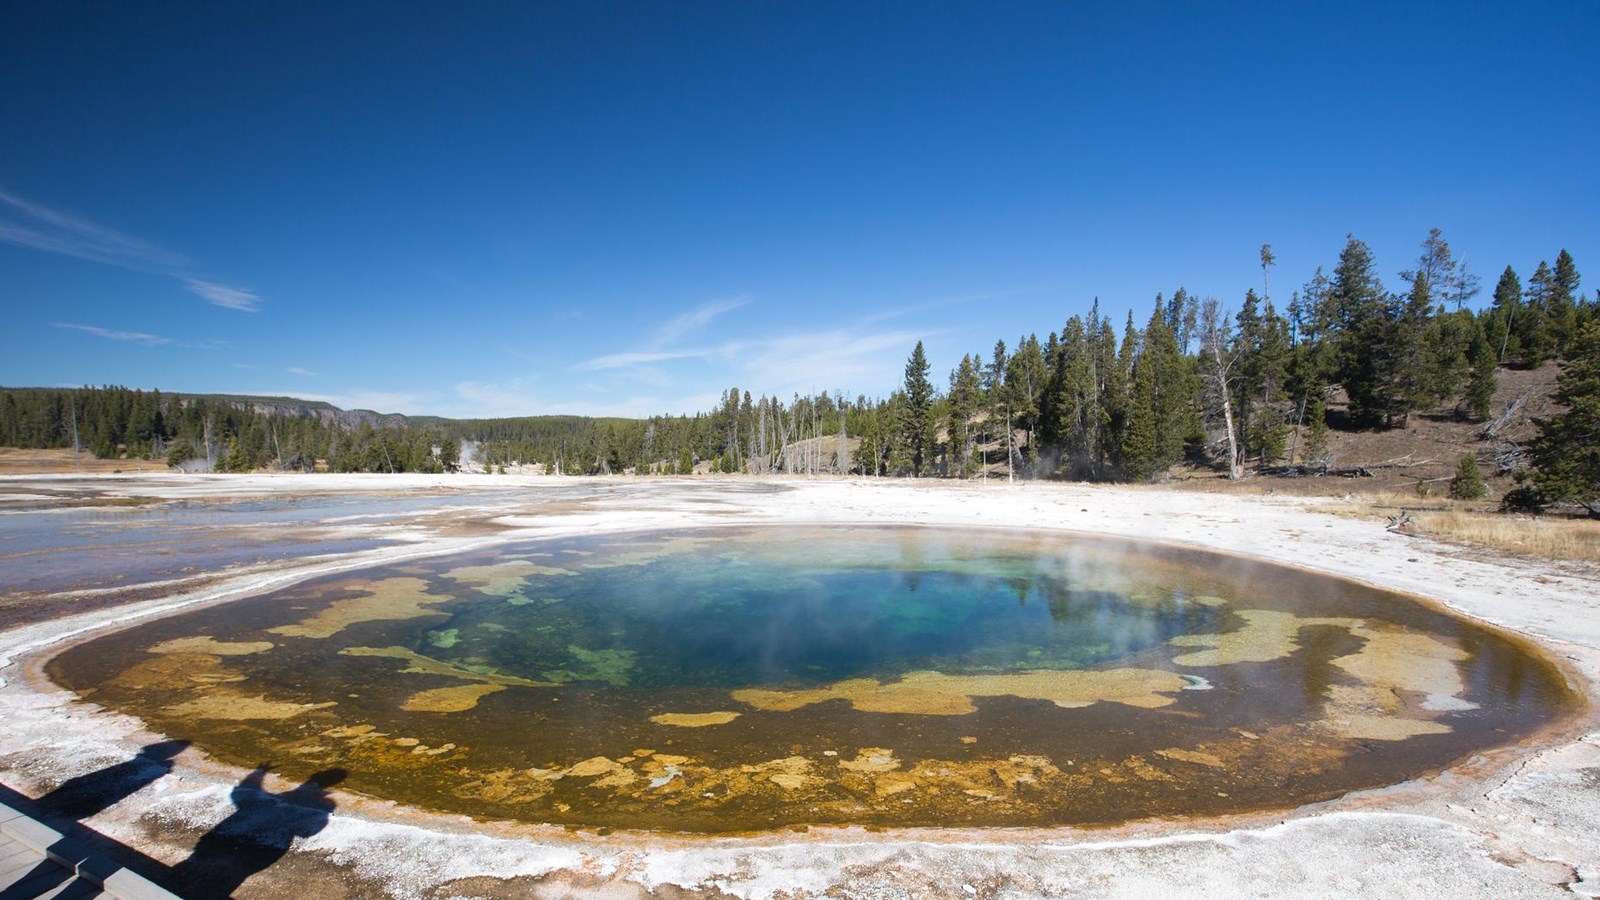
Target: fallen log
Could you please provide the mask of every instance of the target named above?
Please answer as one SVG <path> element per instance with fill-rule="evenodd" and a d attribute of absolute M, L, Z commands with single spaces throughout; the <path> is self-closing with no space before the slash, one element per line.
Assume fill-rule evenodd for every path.
<path fill-rule="evenodd" d="M 1520 409 L 1527 401 L 1530 395 L 1526 393 L 1511 401 L 1500 415 L 1484 425 L 1480 432 L 1480 439 L 1489 440 L 1497 438 L 1500 430 L 1513 420 Z"/>
<path fill-rule="evenodd" d="M 1375 477 L 1375 473 L 1371 470 L 1374 466 L 1329 467 L 1295 464 L 1260 468 L 1258 472 L 1263 475 L 1281 477 L 1320 477 L 1324 476 L 1345 477 Z"/>

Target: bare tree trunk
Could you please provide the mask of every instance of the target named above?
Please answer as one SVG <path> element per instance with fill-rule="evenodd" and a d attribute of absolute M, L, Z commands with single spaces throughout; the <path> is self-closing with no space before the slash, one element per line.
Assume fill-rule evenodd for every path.
<path fill-rule="evenodd" d="M 1288 462 L 1292 465 L 1298 463 L 1298 448 L 1308 400 L 1308 396 L 1303 396 L 1296 419 L 1294 430 L 1294 439 L 1290 449 Z"/>
<path fill-rule="evenodd" d="M 1240 480 L 1244 473 L 1228 383 L 1231 361 L 1227 359 L 1225 346 L 1228 342 L 1228 328 L 1218 300 L 1209 296 L 1204 302 L 1201 314 L 1201 343 L 1209 349 L 1212 360 L 1211 375 L 1224 419 L 1228 452 L 1229 479 Z"/>
<path fill-rule="evenodd" d="M 203 438 L 205 444 L 208 468 L 208 472 L 215 471 L 215 452 L 213 447 L 212 432 L 212 419 L 209 417 L 205 420 Z"/>
<path fill-rule="evenodd" d="M 73 446 L 74 452 L 75 470 L 81 474 L 81 447 L 78 430 L 76 422 L 76 393 L 71 396 L 70 405 L 71 424 L 73 435 Z"/>
<path fill-rule="evenodd" d="M 1510 334 L 1514 320 L 1514 315 L 1517 307 L 1514 302 L 1508 309 L 1508 313 L 1502 340 L 1502 344 L 1497 362 L 1504 365 L 1506 351 Z"/>
<path fill-rule="evenodd" d="M 1006 430 L 1007 464 L 1008 483 L 1014 483 L 1014 467 L 1013 463 L 1014 457 L 1014 433 L 1011 420 L 1011 410 L 1007 406 L 1006 415 Z"/>
<path fill-rule="evenodd" d="M 1229 393 L 1226 382 L 1226 371 L 1221 366 L 1219 354 L 1218 364 L 1221 378 L 1221 399 L 1223 408 L 1229 455 L 1229 479 L 1237 480 L 1242 478 L 1244 474 Z"/>
<path fill-rule="evenodd" d="M 768 403 L 763 395 L 759 406 L 758 421 L 758 455 L 762 461 L 759 466 L 763 474 L 770 470 L 771 459 L 768 452 Z"/>
<path fill-rule="evenodd" d="M 845 475 L 849 470 L 849 454 L 847 442 L 847 422 L 846 411 L 841 402 L 839 410 L 839 426 L 838 447 L 836 455 L 836 474 Z"/>

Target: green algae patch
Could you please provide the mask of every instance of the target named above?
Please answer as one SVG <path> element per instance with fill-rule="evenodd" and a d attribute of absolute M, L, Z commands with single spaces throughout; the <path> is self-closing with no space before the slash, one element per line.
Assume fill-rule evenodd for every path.
<path fill-rule="evenodd" d="M 596 681 L 620 687 L 630 684 L 629 672 L 633 669 L 638 654 L 634 651 L 614 649 L 588 649 L 570 644 L 567 650 L 577 662 L 575 680 Z"/>

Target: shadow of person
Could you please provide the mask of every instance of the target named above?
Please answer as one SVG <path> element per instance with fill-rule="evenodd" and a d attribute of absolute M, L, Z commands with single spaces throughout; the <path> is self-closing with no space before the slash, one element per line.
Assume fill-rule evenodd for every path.
<path fill-rule="evenodd" d="M 186 740 L 170 740 L 147 745 L 135 756 L 123 762 L 69 779 L 50 792 L 37 799 L 36 803 L 46 816 L 80 820 L 91 816 L 117 803 L 169 773 L 174 767 L 173 758 L 189 746 Z"/>
<path fill-rule="evenodd" d="M 173 758 L 189 746 L 186 740 L 170 740 L 147 745 L 136 755 L 128 760 L 69 779 L 33 802 L 33 815 L 61 826 L 65 819 L 75 823 L 117 804 L 170 772 L 174 767 Z M 0 890 L 0 900 L 22 900 L 63 888 L 77 877 L 72 869 L 47 858 Z"/>
<path fill-rule="evenodd" d="M 235 811 L 200 838 L 190 855 L 171 869 L 173 887 L 186 897 L 229 897 L 246 879 L 270 867 L 287 854 L 295 839 L 313 836 L 325 828 L 335 804 L 327 790 L 347 777 L 345 770 L 336 768 L 316 773 L 298 787 L 276 794 L 266 790 L 263 783 L 271 764 L 262 764 L 245 777 L 229 794 Z"/>

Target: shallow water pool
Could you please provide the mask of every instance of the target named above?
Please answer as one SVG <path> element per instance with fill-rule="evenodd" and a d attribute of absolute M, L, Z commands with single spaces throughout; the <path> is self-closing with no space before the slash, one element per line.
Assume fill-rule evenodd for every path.
<path fill-rule="evenodd" d="M 1287 568 L 1169 547 L 1050 533 L 941 528 L 828 526 L 704 529 L 530 542 L 314 580 L 271 594 L 155 621 L 69 649 L 49 664 L 51 677 L 97 703 L 141 716 L 155 729 L 246 767 L 268 759 L 289 776 L 337 766 L 351 772 L 345 788 L 429 808 L 533 822 L 711 832 L 841 823 L 920 826 L 1089 824 L 1289 806 L 1406 779 L 1531 733 L 1574 707 L 1562 673 L 1523 643 L 1399 595 Z"/>

